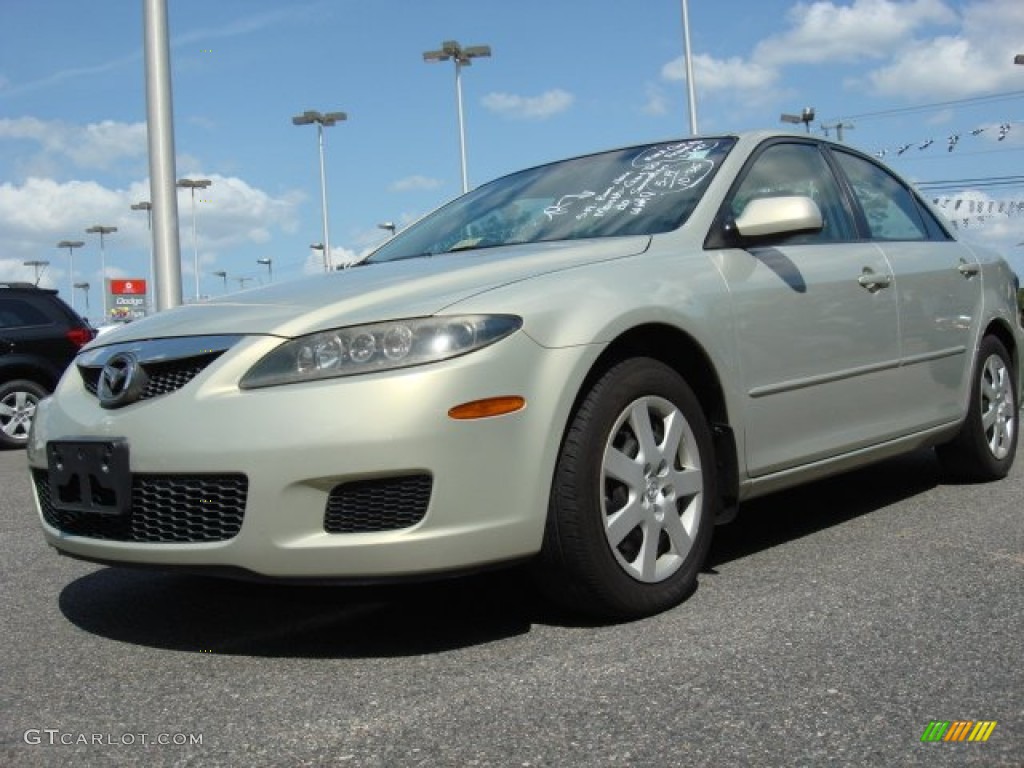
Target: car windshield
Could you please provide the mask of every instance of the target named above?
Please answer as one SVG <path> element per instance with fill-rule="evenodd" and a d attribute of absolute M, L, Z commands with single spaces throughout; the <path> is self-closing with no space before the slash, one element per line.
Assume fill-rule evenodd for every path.
<path fill-rule="evenodd" d="M 717 169 L 735 142 L 732 138 L 686 140 L 627 148 L 553 163 L 506 176 L 484 185 L 446 205 L 398 235 L 368 257 L 367 262 L 383 262 L 469 249 L 524 243 L 660 233 L 676 229 L 687 220 Z"/>

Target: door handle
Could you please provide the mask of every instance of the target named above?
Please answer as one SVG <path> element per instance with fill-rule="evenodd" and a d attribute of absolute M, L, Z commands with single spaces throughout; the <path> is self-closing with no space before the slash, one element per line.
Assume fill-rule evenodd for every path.
<path fill-rule="evenodd" d="M 891 285 L 894 276 L 887 274 L 880 274 L 876 273 L 869 267 L 864 267 L 862 274 L 858 279 L 859 286 L 866 288 L 870 293 L 874 293 Z"/>
<path fill-rule="evenodd" d="M 975 277 L 980 272 L 980 266 L 975 263 L 968 263 L 965 259 L 961 258 L 957 268 L 961 275 L 968 279 Z"/>

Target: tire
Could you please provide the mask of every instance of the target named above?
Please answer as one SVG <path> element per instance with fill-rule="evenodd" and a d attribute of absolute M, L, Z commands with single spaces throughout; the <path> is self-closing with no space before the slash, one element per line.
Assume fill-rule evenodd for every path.
<path fill-rule="evenodd" d="M 554 475 L 544 542 L 535 573 L 541 591 L 568 608 L 602 619 L 623 620 L 651 615 L 675 606 L 692 592 L 710 544 L 717 493 L 711 433 L 696 397 L 677 372 L 650 358 L 632 358 L 616 365 L 602 375 L 581 401 L 566 433 Z"/>
<path fill-rule="evenodd" d="M 24 446 L 27 442 L 32 418 L 39 401 L 50 394 L 44 387 L 30 380 L 14 380 L 0 385 L 0 447 L 13 448 Z"/>
<path fill-rule="evenodd" d="M 1002 343 L 994 336 L 986 336 L 980 345 L 967 413 L 959 435 L 948 443 L 937 447 L 937 452 L 945 472 L 954 478 L 972 481 L 989 481 L 1005 478 L 1013 463 L 1017 446 L 1019 422 L 1019 405 L 1017 399 L 1017 379 L 1012 360 Z"/>

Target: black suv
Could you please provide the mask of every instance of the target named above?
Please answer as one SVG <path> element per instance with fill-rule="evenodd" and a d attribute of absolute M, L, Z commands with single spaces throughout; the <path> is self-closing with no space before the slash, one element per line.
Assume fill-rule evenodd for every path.
<path fill-rule="evenodd" d="M 56 290 L 39 288 L 30 283 L 0 283 L 0 447 L 16 447 L 25 445 L 37 402 L 52 392 L 62 374 L 82 346 L 95 337 L 96 332 L 59 297 Z"/>

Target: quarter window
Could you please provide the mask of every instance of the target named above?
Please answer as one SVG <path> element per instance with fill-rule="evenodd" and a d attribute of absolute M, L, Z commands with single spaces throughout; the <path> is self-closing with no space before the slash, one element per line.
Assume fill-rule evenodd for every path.
<path fill-rule="evenodd" d="M 51 322 L 44 312 L 26 301 L 15 299 L 0 299 L 0 328 L 10 328 L 47 325 Z"/>

